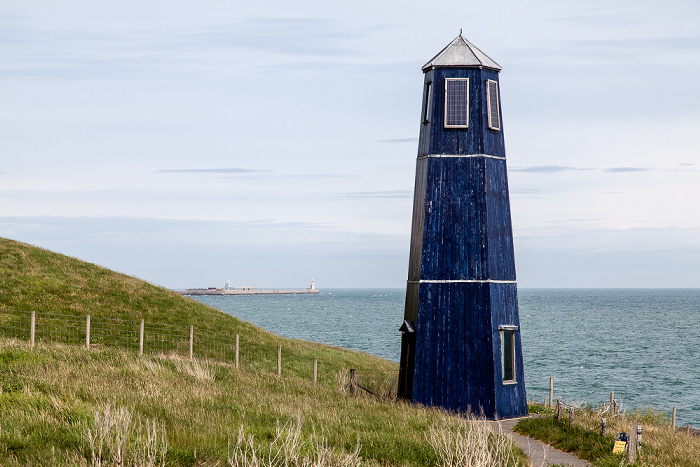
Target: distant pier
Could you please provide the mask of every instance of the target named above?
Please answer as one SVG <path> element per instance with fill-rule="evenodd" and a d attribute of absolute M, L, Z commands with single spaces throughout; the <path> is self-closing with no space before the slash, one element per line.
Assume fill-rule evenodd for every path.
<path fill-rule="evenodd" d="M 205 295 L 260 295 L 299 294 L 319 294 L 319 290 L 315 286 L 314 280 L 312 280 L 310 287 L 303 289 L 259 289 L 255 287 L 249 287 L 239 286 L 231 287 L 229 280 L 224 288 L 219 288 L 213 287 L 207 288 L 197 288 L 175 291 L 182 295 L 196 296 Z"/>

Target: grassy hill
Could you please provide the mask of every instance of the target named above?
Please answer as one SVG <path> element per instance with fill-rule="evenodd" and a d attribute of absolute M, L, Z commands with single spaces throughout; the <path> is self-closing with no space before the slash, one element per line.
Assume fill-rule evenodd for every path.
<path fill-rule="evenodd" d="M 59 319 L 86 315 L 189 326 L 227 336 L 239 335 L 248 342 L 285 347 L 285 357 L 300 360 L 319 356 L 338 372 L 315 386 L 309 378 L 289 373 L 279 378 L 271 368 L 253 366 L 238 370 L 229 362 L 192 360 L 173 354 L 145 354 L 102 345 L 87 351 L 84 345 L 65 345 L 46 339 L 32 349 L 26 339 L 0 338 L 0 465 L 387 465 L 435 465 L 460 446 L 495 459 L 487 465 L 515 465 L 524 458 L 505 437 L 490 435 L 484 422 L 469 422 L 434 409 L 421 408 L 366 394 L 349 395 L 345 389 L 348 368 L 371 369 L 378 372 L 395 372 L 396 364 L 371 355 L 298 340 L 285 339 L 175 293 L 107 269 L 15 241 L 0 238 L 0 320 L 5 310 L 37 311 L 37 315 L 49 313 Z"/>
<path fill-rule="evenodd" d="M 383 359 L 362 353 L 338 349 L 330 346 L 303 341 L 282 338 L 244 321 L 171 291 L 132 277 L 89 263 L 16 241 L 0 238 L 0 308 L 50 314 L 55 317 L 70 317 L 90 315 L 94 318 L 109 318 L 136 321 L 143 319 L 148 323 L 186 327 L 193 324 L 201 333 L 211 332 L 228 338 L 232 342 L 235 335 L 239 334 L 242 340 L 255 344 L 258 349 L 265 347 L 274 352 L 275 347 L 282 344 L 294 353 L 290 357 L 307 360 L 318 357 L 337 367 L 395 371 L 396 365 Z"/>

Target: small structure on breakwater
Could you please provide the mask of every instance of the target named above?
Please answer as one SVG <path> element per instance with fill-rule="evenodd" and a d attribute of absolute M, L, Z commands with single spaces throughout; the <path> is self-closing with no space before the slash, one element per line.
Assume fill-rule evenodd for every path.
<path fill-rule="evenodd" d="M 313 278 L 310 287 L 303 289 L 259 289 L 255 287 L 239 286 L 232 287 L 229 280 L 223 288 L 210 287 L 212 288 L 196 288 L 177 291 L 180 295 L 254 295 L 277 294 L 319 294 L 319 290 L 315 286 L 315 282 Z"/>
<path fill-rule="evenodd" d="M 430 406 L 440 406 L 451 411 L 480 413 L 489 418 L 513 418 L 527 414 L 516 283 L 513 243 L 499 87 L 499 65 L 461 35 L 454 40 L 423 67 L 424 87 L 417 160 L 409 267 L 402 338 L 399 384 L 399 397 Z"/>

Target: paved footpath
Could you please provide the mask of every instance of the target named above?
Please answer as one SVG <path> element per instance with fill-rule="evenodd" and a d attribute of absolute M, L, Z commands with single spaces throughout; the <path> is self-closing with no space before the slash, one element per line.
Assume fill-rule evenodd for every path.
<path fill-rule="evenodd" d="M 572 454 L 557 450 L 552 447 L 534 439 L 526 437 L 512 431 L 512 428 L 522 419 L 507 419 L 509 420 L 491 421 L 495 429 L 500 428 L 502 432 L 511 436 L 515 442 L 525 453 L 529 457 L 533 467 L 545 467 L 549 465 L 582 466 L 590 466 L 589 463 L 576 457 Z"/>

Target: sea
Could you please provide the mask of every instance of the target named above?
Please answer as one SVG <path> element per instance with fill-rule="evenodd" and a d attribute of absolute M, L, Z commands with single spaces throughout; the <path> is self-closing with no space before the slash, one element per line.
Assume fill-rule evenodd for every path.
<path fill-rule="evenodd" d="M 622 409 L 653 409 L 670 412 L 677 406 L 677 424 L 700 428 L 700 289 L 522 289 L 518 291 L 521 335 L 527 396 L 541 402 L 548 398 L 550 377 L 554 378 L 554 396 L 571 403 L 595 405 L 609 401 L 611 390 Z M 405 289 L 322 289 L 318 295 L 197 296 L 192 298 L 285 337 L 304 339 L 362 351 L 398 362 L 400 357 L 400 334 L 398 330 L 403 320 Z"/>

